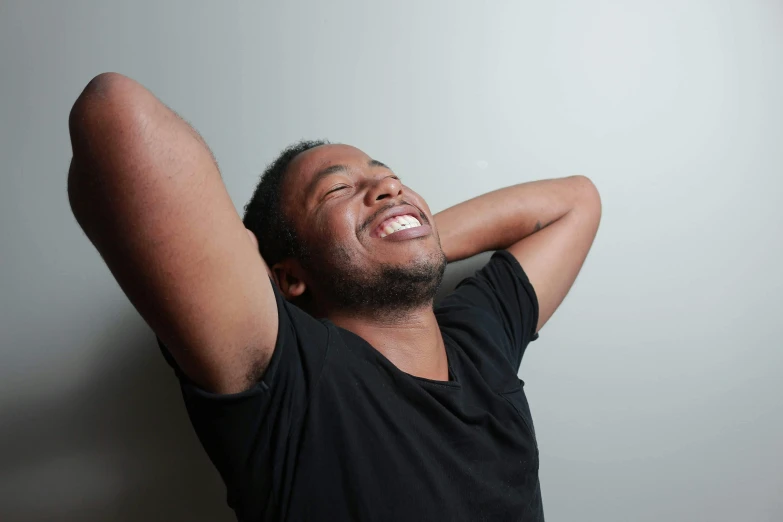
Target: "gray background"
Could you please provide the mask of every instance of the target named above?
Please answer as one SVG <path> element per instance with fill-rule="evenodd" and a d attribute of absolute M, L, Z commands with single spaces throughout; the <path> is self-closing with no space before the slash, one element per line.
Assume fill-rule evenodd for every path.
<path fill-rule="evenodd" d="M 783 460 L 781 302 L 783 157 L 783 4 L 778 1 L 516 1 L 274 2 L 3 2 L 0 8 L 0 518 L 4 521 L 51 520 L 231 520 L 221 484 L 190 429 L 173 376 L 158 353 L 151 335 L 69 213 L 65 187 L 70 150 L 66 114 L 82 87 L 97 73 L 116 70 L 139 80 L 196 127 L 212 147 L 235 205 L 242 210 L 262 169 L 283 146 L 303 136 L 352 143 L 393 167 L 436 211 L 483 192 L 527 180 L 580 173 L 589 176 L 601 190 L 605 215 L 595 245 L 570 295 L 527 354 L 521 368 L 540 439 L 543 492 L 548 521 L 783 521 Z"/>

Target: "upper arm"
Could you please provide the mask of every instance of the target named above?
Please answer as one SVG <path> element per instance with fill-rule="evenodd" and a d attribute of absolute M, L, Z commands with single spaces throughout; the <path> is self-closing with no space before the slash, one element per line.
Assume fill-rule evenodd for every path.
<path fill-rule="evenodd" d="M 210 151 L 197 133 L 138 83 L 118 74 L 103 74 L 91 82 L 74 105 L 69 122 L 74 154 L 68 180 L 69 198 L 75 217 L 99 252 L 128 298 L 171 352 L 185 374 L 208 390 L 225 393 L 243 390 L 270 359 L 277 335 L 277 309 L 266 267 L 232 203 Z"/>
<path fill-rule="evenodd" d="M 508 250 L 522 265 L 535 291 L 539 305 L 539 315 L 536 332 L 544 325 L 564 299 L 574 282 L 580 270 L 595 237 L 600 220 L 601 212 L 600 197 L 595 187 L 588 178 L 579 176 L 572 179 L 578 184 L 579 197 L 573 207 L 562 217 L 535 233 L 528 236 L 512 245 Z"/>

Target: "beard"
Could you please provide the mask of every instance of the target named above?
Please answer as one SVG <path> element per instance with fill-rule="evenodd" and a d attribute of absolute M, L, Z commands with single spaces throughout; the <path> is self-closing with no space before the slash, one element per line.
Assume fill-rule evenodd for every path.
<path fill-rule="evenodd" d="M 327 304 L 330 312 L 335 309 L 366 317 L 383 318 L 388 321 L 403 317 L 408 311 L 432 305 L 443 278 L 447 263 L 445 255 L 439 244 L 437 249 L 407 265 L 379 264 L 371 271 L 364 271 L 356 267 L 352 262 L 350 254 L 342 247 L 333 248 L 326 256 L 316 256 L 321 262 L 307 263 L 305 268 L 318 279 L 319 302 Z M 325 258 L 332 261 L 324 263 Z M 308 256 L 311 261 L 315 258 Z"/>

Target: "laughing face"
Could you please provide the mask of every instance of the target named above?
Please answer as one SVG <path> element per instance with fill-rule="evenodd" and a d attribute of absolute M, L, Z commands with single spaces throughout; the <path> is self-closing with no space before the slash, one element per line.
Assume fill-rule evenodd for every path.
<path fill-rule="evenodd" d="M 432 215 L 425 201 L 405 185 L 386 165 L 371 158 L 358 149 L 345 145 L 324 145 L 307 150 L 297 156 L 290 165 L 283 188 L 283 210 L 293 223 L 299 239 L 305 245 L 307 253 L 294 270 L 306 288 L 303 295 L 309 310 L 319 316 L 335 311 L 387 316 L 430 304 L 441 281 L 446 262 L 439 240 Z"/>

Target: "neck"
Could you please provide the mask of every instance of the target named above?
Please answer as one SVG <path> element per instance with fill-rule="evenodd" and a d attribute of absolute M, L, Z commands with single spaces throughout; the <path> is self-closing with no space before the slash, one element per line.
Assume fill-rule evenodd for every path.
<path fill-rule="evenodd" d="M 335 312 L 326 315 L 333 323 L 358 335 L 364 339 L 403 372 L 419 377 L 445 381 L 449 379 L 447 358 L 442 336 L 431 303 L 428 305 L 410 310 L 387 313 L 374 313 L 370 316 L 347 312 Z"/>

